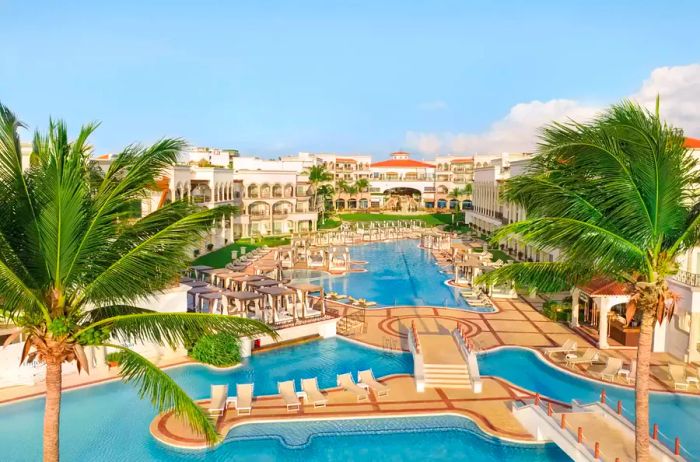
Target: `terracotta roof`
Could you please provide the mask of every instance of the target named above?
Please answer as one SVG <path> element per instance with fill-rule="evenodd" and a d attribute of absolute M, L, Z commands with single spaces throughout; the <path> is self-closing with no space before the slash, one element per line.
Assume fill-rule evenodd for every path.
<path fill-rule="evenodd" d="M 461 158 L 459 159 L 453 159 L 449 162 L 454 163 L 473 163 L 475 159 L 471 158 Z"/>
<path fill-rule="evenodd" d="M 96 157 L 96 159 L 103 160 L 107 160 L 111 157 L 110 156 L 109 154 L 104 154 Z"/>
<path fill-rule="evenodd" d="M 419 161 L 411 159 L 392 159 L 370 164 L 372 167 L 400 167 L 408 168 L 412 167 L 425 168 L 434 168 L 434 165 Z"/>
<path fill-rule="evenodd" d="M 353 159 L 347 158 L 336 158 L 336 163 L 357 163 L 357 161 Z"/>
<path fill-rule="evenodd" d="M 609 296 L 630 295 L 630 289 L 624 284 L 605 277 L 595 277 L 586 284 L 579 287 L 582 291 L 591 296 Z"/>
<path fill-rule="evenodd" d="M 687 148 L 691 148 L 700 149 L 700 139 L 687 137 L 686 136 L 684 146 Z"/>

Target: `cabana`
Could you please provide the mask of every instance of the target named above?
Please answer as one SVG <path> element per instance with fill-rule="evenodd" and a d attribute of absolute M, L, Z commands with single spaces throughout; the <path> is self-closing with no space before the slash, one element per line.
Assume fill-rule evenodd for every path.
<path fill-rule="evenodd" d="M 257 275 L 253 275 L 243 274 L 245 275 L 230 278 L 230 289 L 234 290 L 234 289 L 239 291 L 246 290 L 250 282 L 266 279 L 262 276 Z"/>
<path fill-rule="evenodd" d="M 598 347 L 602 349 L 609 348 L 609 338 L 624 346 L 637 346 L 639 337 L 641 323 L 638 318 L 633 318 L 628 325 L 625 317 L 627 305 L 631 296 L 631 291 L 626 284 L 603 277 L 592 278 L 587 284 L 575 288 L 571 291 L 572 303 L 572 317 L 569 325 L 574 328 L 579 327 L 598 340 Z M 579 312 L 582 307 L 583 311 L 582 323 L 579 318 Z"/>
<path fill-rule="evenodd" d="M 303 318 L 315 316 L 325 316 L 326 310 L 326 303 L 324 293 L 324 289 L 322 286 L 308 283 L 297 283 L 293 284 L 289 284 L 287 287 L 296 291 L 298 303 L 301 308 L 301 317 Z M 320 311 L 313 309 L 312 302 L 310 295 L 318 292 L 318 299 L 320 302 Z"/>
<path fill-rule="evenodd" d="M 195 311 L 199 305 L 199 299 L 200 295 L 214 292 L 218 292 L 218 288 L 208 285 L 204 286 L 194 287 L 188 290 L 187 294 L 188 298 L 188 308 L 191 307 Z M 190 300 L 193 302 L 190 304 Z"/>
<path fill-rule="evenodd" d="M 294 309 L 289 310 L 290 306 L 294 307 L 296 303 L 296 294 L 294 290 L 285 287 L 275 286 L 273 287 L 262 287 L 257 290 L 259 294 L 263 294 L 271 312 L 271 316 L 267 316 L 268 309 L 265 307 L 265 321 L 274 324 L 281 322 L 296 321 L 296 314 Z M 290 315 L 290 310 L 293 315 Z"/>
<path fill-rule="evenodd" d="M 233 279 L 239 277 L 246 276 L 246 274 L 241 272 L 230 270 L 225 273 L 221 273 L 217 275 L 218 282 L 222 282 L 221 286 L 225 289 L 231 289 L 234 282 Z"/>
<path fill-rule="evenodd" d="M 307 255 L 307 266 L 310 268 L 323 268 L 327 266 L 327 249 L 322 247 L 314 246 L 309 249 Z"/>
<path fill-rule="evenodd" d="M 217 314 L 223 314 L 222 303 L 222 293 L 217 291 L 218 292 L 209 292 L 200 294 L 198 298 L 198 304 L 196 310 L 197 312 Z"/>
<path fill-rule="evenodd" d="M 462 261 L 453 263 L 454 273 L 454 282 L 458 285 L 471 285 L 476 277 L 480 275 L 483 272 L 484 268 L 480 260 L 473 257 L 469 257 Z"/>
<path fill-rule="evenodd" d="M 273 279 L 269 279 L 265 278 L 267 279 L 262 279 L 248 282 L 248 287 L 254 290 L 257 290 L 261 288 L 277 286 L 281 285 L 281 282 Z"/>
<path fill-rule="evenodd" d="M 335 248 L 331 249 L 330 253 L 329 262 L 329 271 L 336 271 L 343 272 L 349 270 L 350 262 L 349 249 L 346 247 L 342 248 Z"/>
<path fill-rule="evenodd" d="M 230 315 L 241 315 L 246 317 L 251 306 L 257 317 L 260 317 L 262 310 L 263 295 L 255 292 L 245 291 L 226 291 L 222 293 L 226 304 L 227 313 Z"/>
<path fill-rule="evenodd" d="M 254 265 L 255 274 L 270 277 L 273 279 L 280 280 L 282 279 L 282 269 L 281 265 L 277 262 L 265 262 Z"/>
<path fill-rule="evenodd" d="M 211 268 L 213 269 L 201 270 L 202 278 L 207 280 L 213 285 L 217 285 L 217 277 L 219 274 L 223 274 L 228 272 L 232 270 L 224 268 Z"/>
<path fill-rule="evenodd" d="M 203 271 L 212 269 L 212 267 L 211 266 L 201 265 L 194 265 L 190 267 L 191 275 L 193 275 L 194 279 L 197 280 L 201 280 L 202 274 Z"/>
<path fill-rule="evenodd" d="M 274 258 L 279 264 L 283 268 L 289 269 L 293 268 L 295 261 L 295 249 L 291 246 L 283 246 L 275 248 L 274 253 Z"/>

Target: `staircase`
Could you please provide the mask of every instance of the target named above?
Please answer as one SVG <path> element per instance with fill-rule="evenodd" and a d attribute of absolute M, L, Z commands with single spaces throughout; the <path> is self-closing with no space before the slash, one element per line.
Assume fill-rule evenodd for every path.
<path fill-rule="evenodd" d="M 424 379 L 426 388 L 448 388 L 471 389 L 471 384 L 468 371 L 466 364 L 459 365 L 443 364 L 424 364 Z"/>

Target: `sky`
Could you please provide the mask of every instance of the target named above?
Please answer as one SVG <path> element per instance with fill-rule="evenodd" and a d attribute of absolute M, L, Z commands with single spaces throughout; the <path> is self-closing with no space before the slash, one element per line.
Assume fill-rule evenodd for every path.
<path fill-rule="evenodd" d="M 0 102 L 10 107 L 29 127 L 22 137 L 30 140 L 33 129 L 45 129 L 50 117 L 65 119 L 73 130 L 90 120 L 102 122 L 92 139 L 97 153 L 114 152 L 133 142 L 149 143 L 164 136 L 180 136 L 192 144 L 238 149 L 244 154 L 272 157 L 301 151 L 370 154 L 380 160 L 396 149 L 410 150 L 416 158 L 430 158 L 438 154 L 482 154 L 533 149 L 538 127 L 552 120 L 584 119 L 621 98 L 633 98 L 648 106 L 659 93 L 665 118 L 700 138 L 700 1 L 682 1 L 422 1 L 178 1 L 61 2 L 0 0 Z"/>

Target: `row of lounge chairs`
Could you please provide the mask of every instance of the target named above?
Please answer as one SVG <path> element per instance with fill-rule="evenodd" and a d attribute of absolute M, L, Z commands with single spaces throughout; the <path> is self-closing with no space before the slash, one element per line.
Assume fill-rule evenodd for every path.
<path fill-rule="evenodd" d="M 208 410 L 211 416 L 222 416 L 230 404 L 236 409 L 237 415 L 250 415 L 253 407 L 253 384 L 236 384 L 236 397 L 228 397 L 228 385 L 211 385 L 211 398 Z M 326 395 L 319 389 L 317 378 L 301 379 L 301 392 L 296 391 L 294 380 L 278 382 L 278 392 L 285 404 L 287 411 L 300 411 L 303 399 L 307 405 L 313 405 L 314 408 L 325 407 L 328 402 Z M 355 395 L 358 402 L 368 400 L 370 391 L 378 398 L 389 395 L 390 387 L 376 380 L 371 369 L 358 371 L 358 383 L 354 379 L 351 373 L 337 374 L 337 386 Z"/>
<path fill-rule="evenodd" d="M 255 262 L 267 254 L 270 250 L 268 246 L 264 246 L 255 249 L 248 253 L 242 255 L 237 258 L 230 263 L 226 265 L 226 268 L 233 269 L 244 267 L 246 267 Z"/>
<path fill-rule="evenodd" d="M 543 351 L 545 355 L 551 356 L 556 353 L 563 354 L 567 366 L 573 367 L 579 365 L 591 365 L 587 370 L 591 375 L 600 377 L 603 380 L 613 381 L 619 376 L 625 376 L 629 384 L 634 378 L 634 368 L 632 365 L 629 369 L 625 369 L 623 360 L 616 357 L 607 357 L 604 363 L 593 365 L 593 363 L 599 360 L 599 352 L 593 348 L 587 348 L 580 356 L 576 354 L 577 350 L 577 343 L 570 339 L 565 341 L 563 345 L 556 347 L 545 348 Z M 688 390 L 691 384 L 700 389 L 700 369 L 696 369 L 696 375 L 689 375 L 684 365 L 668 364 L 668 374 L 676 390 Z"/>

